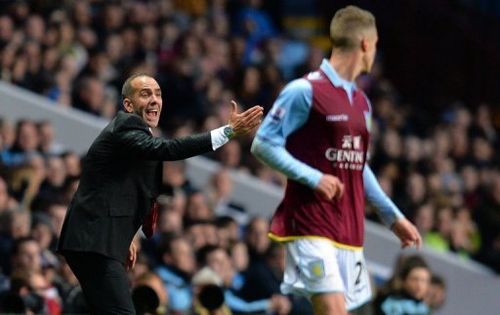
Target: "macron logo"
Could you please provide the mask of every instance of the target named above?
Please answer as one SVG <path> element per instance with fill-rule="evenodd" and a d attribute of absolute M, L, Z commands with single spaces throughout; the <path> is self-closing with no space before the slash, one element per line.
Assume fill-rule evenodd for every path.
<path fill-rule="evenodd" d="M 326 121 L 333 122 L 348 121 L 349 119 L 348 115 L 344 114 L 340 114 L 338 115 L 327 115 L 326 117 Z"/>

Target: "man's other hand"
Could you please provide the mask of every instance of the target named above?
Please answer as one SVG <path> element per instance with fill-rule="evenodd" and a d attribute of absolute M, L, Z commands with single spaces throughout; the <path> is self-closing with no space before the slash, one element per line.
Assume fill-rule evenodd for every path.
<path fill-rule="evenodd" d="M 136 262 L 137 256 L 137 249 L 134 241 L 132 241 L 130 246 L 129 249 L 129 253 L 127 257 L 126 264 L 126 270 L 132 270 L 134 267 Z"/>
<path fill-rule="evenodd" d="M 229 120 L 229 124 L 233 130 L 234 136 L 238 136 L 247 134 L 254 130 L 257 126 L 261 123 L 263 115 L 263 107 L 259 106 L 255 106 L 241 113 L 238 113 L 238 104 L 234 100 L 231 101 L 232 109 L 231 114 Z"/>
<path fill-rule="evenodd" d="M 418 250 L 422 243 L 421 237 L 416 227 L 409 221 L 405 218 L 400 218 L 395 222 L 391 228 L 395 235 L 400 239 L 402 249 L 411 246 L 415 246 Z"/>
<path fill-rule="evenodd" d="M 319 183 L 315 189 L 318 194 L 325 199 L 331 200 L 335 198 L 337 199 L 343 196 L 344 190 L 344 186 L 338 177 L 328 174 L 324 174 L 321 178 Z"/>

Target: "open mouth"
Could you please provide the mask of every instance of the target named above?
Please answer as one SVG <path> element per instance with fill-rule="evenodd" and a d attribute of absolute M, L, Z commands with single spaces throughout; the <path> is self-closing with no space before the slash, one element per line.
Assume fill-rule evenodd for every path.
<path fill-rule="evenodd" d="M 157 109 L 149 109 L 145 111 L 146 117 L 149 119 L 154 119 L 158 118 L 159 114 L 159 110 Z"/>

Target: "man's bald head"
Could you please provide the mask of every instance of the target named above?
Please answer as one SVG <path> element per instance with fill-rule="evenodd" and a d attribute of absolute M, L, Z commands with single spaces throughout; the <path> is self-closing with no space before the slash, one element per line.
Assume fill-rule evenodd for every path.
<path fill-rule="evenodd" d="M 145 77 L 152 78 L 152 77 L 146 74 L 142 73 L 137 73 L 128 77 L 124 83 L 122 87 L 122 91 L 121 93 L 123 98 L 131 98 L 132 95 L 134 91 L 134 89 L 132 85 L 132 82 L 137 78 L 141 77 Z"/>

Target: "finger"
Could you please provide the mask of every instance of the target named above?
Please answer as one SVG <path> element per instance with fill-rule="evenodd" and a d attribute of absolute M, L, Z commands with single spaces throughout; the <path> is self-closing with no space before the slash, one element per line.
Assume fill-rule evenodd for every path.
<path fill-rule="evenodd" d="M 238 105 L 236 102 L 237 101 L 231 100 L 232 111 L 231 109 L 232 114 L 233 114 L 237 113 Z"/>
<path fill-rule="evenodd" d="M 255 106 L 251 108 L 242 113 L 243 116 L 245 117 L 251 115 L 253 115 L 255 113 L 263 113 L 263 108 L 259 106 Z"/>
<path fill-rule="evenodd" d="M 344 192 L 344 184 L 340 182 L 339 181 L 338 188 L 339 188 L 338 191 L 337 198 L 341 198 L 343 196 Z"/>
<path fill-rule="evenodd" d="M 318 190 L 317 192 L 321 198 L 326 200 L 330 200 L 332 199 L 329 194 L 328 191 L 324 190 Z"/>
<path fill-rule="evenodd" d="M 405 248 L 411 245 L 411 241 L 405 240 L 403 241 L 401 241 L 401 248 Z"/>
<path fill-rule="evenodd" d="M 420 249 L 422 245 L 422 240 L 420 235 L 418 231 L 416 231 L 416 237 L 415 244 L 417 249 Z"/>
<path fill-rule="evenodd" d="M 334 185 L 332 185 L 330 191 L 329 189 L 330 193 L 330 198 L 328 199 L 334 199 L 336 196 L 338 192 L 338 186 Z"/>
<path fill-rule="evenodd" d="M 261 120 L 256 120 L 250 128 L 250 130 L 254 130 L 255 129 L 261 124 Z"/>
<path fill-rule="evenodd" d="M 259 111 L 255 112 L 254 112 L 247 116 L 242 118 L 242 123 L 246 125 L 251 124 L 255 121 L 259 122 L 262 118 L 262 112 L 257 112 Z"/>

